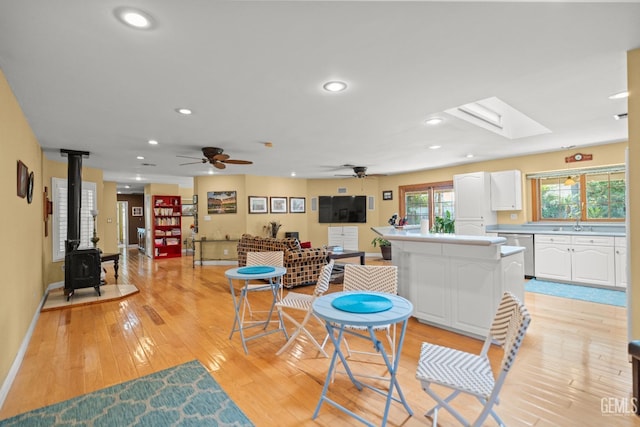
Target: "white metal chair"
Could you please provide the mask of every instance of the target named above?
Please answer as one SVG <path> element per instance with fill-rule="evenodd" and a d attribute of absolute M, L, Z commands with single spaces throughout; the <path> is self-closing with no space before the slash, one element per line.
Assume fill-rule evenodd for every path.
<path fill-rule="evenodd" d="M 278 350 L 277 355 L 282 354 L 298 337 L 303 332 L 325 357 L 329 357 L 323 348 L 306 328 L 307 323 L 312 317 L 316 319 L 324 329 L 324 322 L 313 314 L 312 305 L 316 298 L 323 295 L 328 289 L 330 284 L 331 274 L 334 264 L 334 260 L 332 260 L 322 268 L 316 283 L 315 289 L 313 294 L 306 294 L 295 292 L 288 292 L 282 300 L 275 304 L 281 316 L 290 320 L 296 327 L 295 331 L 291 334 L 289 340 Z M 282 309 L 297 311 L 306 313 L 302 321 L 299 322 L 293 317 Z"/>
<path fill-rule="evenodd" d="M 464 426 L 480 426 L 490 414 L 501 427 L 503 422 L 493 410 L 493 405 L 499 403 L 498 396 L 507 374 L 510 370 L 530 322 L 530 316 L 524 305 L 511 293 L 505 291 L 482 349 L 479 355 L 428 343 L 423 343 L 417 369 L 416 377 L 421 383 L 423 390 L 438 403 L 424 415 L 432 418 L 432 425 L 437 426 L 437 413 L 440 408 L 446 409 Z M 465 393 L 476 397 L 483 406 L 481 413 L 472 423 L 467 420 L 448 403 L 461 393 Z M 503 348 L 503 356 L 499 374 L 495 379 L 487 354 L 492 343 L 496 343 Z M 455 390 L 444 398 L 435 393 L 431 387 L 432 383 Z"/>
<path fill-rule="evenodd" d="M 284 251 L 268 251 L 266 252 L 248 252 L 247 257 L 246 266 L 254 266 L 263 265 L 280 267 L 284 266 Z M 271 291 L 272 289 L 270 284 L 261 281 L 259 282 L 249 282 L 246 286 L 246 291 L 244 294 L 244 298 L 242 312 L 242 318 L 244 321 L 245 311 L 248 311 L 250 318 L 253 318 L 254 312 L 251 308 L 248 296 L 250 292 L 263 291 Z M 278 284 L 278 301 L 282 301 L 283 291 L 283 286 L 281 280 Z M 255 313 L 259 313 L 261 311 L 255 311 Z"/>
<path fill-rule="evenodd" d="M 344 273 L 343 288 L 344 291 L 367 291 L 388 293 L 393 295 L 397 294 L 398 283 L 396 266 L 372 266 L 368 265 L 346 264 Z M 396 324 L 392 325 L 382 325 L 374 328 L 375 331 L 384 331 L 390 348 L 389 354 L 391 354 L 391 364 L 395 360 L 396 350 Z M 353 354 L 373 355 L 380 356 L 380 353 L 367 351 L 358 351 L 351 349 L 345 337 L 343 339 L 347 353 L 347 357 L 351 358 Z M 345 330 L 351 329 L 352 330 L 363 331 L 368 328 L 351 325 L 346 325 Z M 387 377 L 375 376 L 359 374 L 354 373 L 354 375 L 379 379 L 387 380 Z M 355 361 L 367 363 L 364 360 L 355 360 Z M 323 345 L 323 347 L 329 337 L 327 336 Z"/>

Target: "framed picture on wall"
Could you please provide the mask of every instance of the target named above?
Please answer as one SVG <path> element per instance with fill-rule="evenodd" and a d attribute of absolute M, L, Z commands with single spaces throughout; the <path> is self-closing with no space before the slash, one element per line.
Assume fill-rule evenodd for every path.
<path fill-rule="evenodd" d="M 193 204 L 183 204 L 181 205 L 182 211 L 182 216 L 194 216 L 195 209 L 195 205 Z"/>
<path fill-rule="evenodd" d="M 382 199 L 385 200 L 391 200 L 393 199 L 392 192 L 391 190 L 387 191 L 383 191 L 382 194 Z"/>
<path fill-rule="evenodd" d="M 271 213 L 287 213 L 287 197 L 271 197 L 270 200 L 270 209 Z"/>
<path fill-rule="evenodd" d="M 249 212 L 250 214 L 259 213 L 267 213 L 268 211 L 267 201 L 267 197 L 255 196 L 249 196 L 248 200 Z"/>
<path fill-rule="evenodd" d="M 28 185 L 28 169 L 26 165 L 22 161 L 18 160 L 17 163 L 17 196 L 23 198 L 27 197 Z"/>
<path fill-rule="evenodd" d="M 211 192 L 207 192 L 207 210 L 208 214 L 220 214 L 237 213 L 237 204 L 236 191 L 215 191 Z"/>
<path fill-rule="evenodd" d="M 138 217 L 143 216 L 143 207 L 132 207 L 132 216 L 134 216 Z"/>
<path fill-rule="evenodd" d="M 290 213 L 305 213 L 305 202 L 306 200 L 303 196 L 302 198 L 298 197 L 290 197 L 289 200 L 290 203 L 289 210 Z"/>

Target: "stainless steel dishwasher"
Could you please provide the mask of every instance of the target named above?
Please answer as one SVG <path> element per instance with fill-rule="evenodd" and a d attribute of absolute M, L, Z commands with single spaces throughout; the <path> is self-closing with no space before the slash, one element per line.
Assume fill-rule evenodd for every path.
<path fill-rule="evenodd" d="M 534 277 L 534 234 L 505 233 L 498 233 L 498 237 L 503 237 L 507 239 L 506 245 L 511 246 L 516 246 L 525 247 L 524 256 L 524 271 L 525 277 Z"/>

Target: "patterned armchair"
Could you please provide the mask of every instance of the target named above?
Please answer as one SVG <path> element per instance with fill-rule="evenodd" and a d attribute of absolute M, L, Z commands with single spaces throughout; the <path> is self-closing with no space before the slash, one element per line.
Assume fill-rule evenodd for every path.
<path fill-rule="evenodd" d="M 327 250 L 320 248 L 301 249 L 299 241 L 294 238 L 285 238 L 281 239 L 268 237 L 253 236 L 248 234 L 243 234 L 237 246 L 238 260 L 238 267 L 246 266 L 247 252 L 284 251 L 284 267 L 288 270 L 283 277 L 283 285 L 287 288 L 291 288 L 302 285 L 315 284 L 322 268 L 327 262 Z"/>

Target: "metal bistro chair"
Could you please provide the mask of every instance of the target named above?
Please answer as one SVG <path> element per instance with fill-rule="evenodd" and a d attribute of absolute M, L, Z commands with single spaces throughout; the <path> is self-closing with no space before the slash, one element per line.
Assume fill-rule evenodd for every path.
<path fill-rule="evenodd" d="M 253 266 L 264 265 L 280 267 L 284 266 L 284 251 L 269 251 L 267 252 L 248 252 L 247 257 L 246 266 Z M 246 287 L 243 297 L 243 304 L 241 317 L 244 322 L 245 312 L 248 311 L 250 319 L 253 319 L 254 312 L 255 313 L 267 312 L 265 311 L 253 311 L 249 299 L 249 293 L 259 291 L 271 291 L 272 289 L 270 284 L 262 281 L 257 282 L 249 282 Z M 283 286 L 281 281 L 277 284 L 278 288 L 278 301 L 282 301 L 283 291 Z"/>
<path fill-rule="evenodd" d="M 343 291 L 367 291 L 387 293 L 396 295 L 398 284 L 396 266 L 376 266 L 366 265 L 346 264 L 343 283 Z M 379 331 L 384 331 L 388 343 L 390 348 L 391 362 L 393 364 L 396 353 L 396 324 L 392 325 L 383 325 L 375 327 L 374 330 Z M 381 356 L 380 353 L 367 351 L 357 351 L 350 348 L 346 338 L 343 335 L 343 341 L 349 358 L 355 362 L 370 363 L 365 360 L 356 359 L 356 360 L 351 359 L 353 354 L 372 355 Z M 351 325 L 346 325 L 345 330 L 350 330 L 362 331 L 368 328 L 362 327 Z M 354 375 L 377 379 L 388 380 L 388 377 L 359 374 L 354 373 Z M 323 347 L 329 337 L 327 336 L 323 345 Z M 338 370 L 334 370 L 334 376 L 337 371 Z"/>
<path fill-rule="evenodd" d="M 479 355 L 428 343 L 423 343 L 417 369 L 416 377 L 421 383 L 423 390 L 438 403 L 424 415 L 432 418 L 432 425 L 437 426 L 437 413 L 440 408 L 446 409 L 464 426 L 480 426 L 490 414 L 500 426 L 505 424 L 493 410 L 493 405 L 499 403 L 498 395 L 516 356 L 530 322 L 530 316 L 524 305 L 511 293 L 505 291 L 482 349 Z M 467 420 L 448 403 L 461 393 L 465 393 L 476 397 L 483 406 L 480 415 L 471 423 Z M 496 343 L 503 348 L 503 356 L 499 374 L 495 379 L 487 354 L 492 343 Z M 431 384 L 435 384 L 455 390 L 445 398 L 442 398 L 431 389 Z"/>
<path fill-rule="evenodd" d="M 291 321 L 296 327 L 295 331 L 291 334 L 289 340 L 278 350 L 277 355 L 282 354 L 298 337 L 303 332 L 325 357 L 329 357 L 323 348 L 306 328 L 307 323 L 312 317 L 316 319 L 324 329 L 324 322 L 318 318 L 313 314 L 312 305 L 316 298 L 323 295 L 328 289 L 330 284 L 331 274 L 334 264 L 334 260 L 331 260 L 328 264 L 324 265 L 317 280 L 313 295 L 294 292 L 288 292 L 284 298 L 275 305 L 281 315 Z M 305 312 L 306 313 L 302 321 L 299 322 L 293 317 L 282 309 Z"/>

